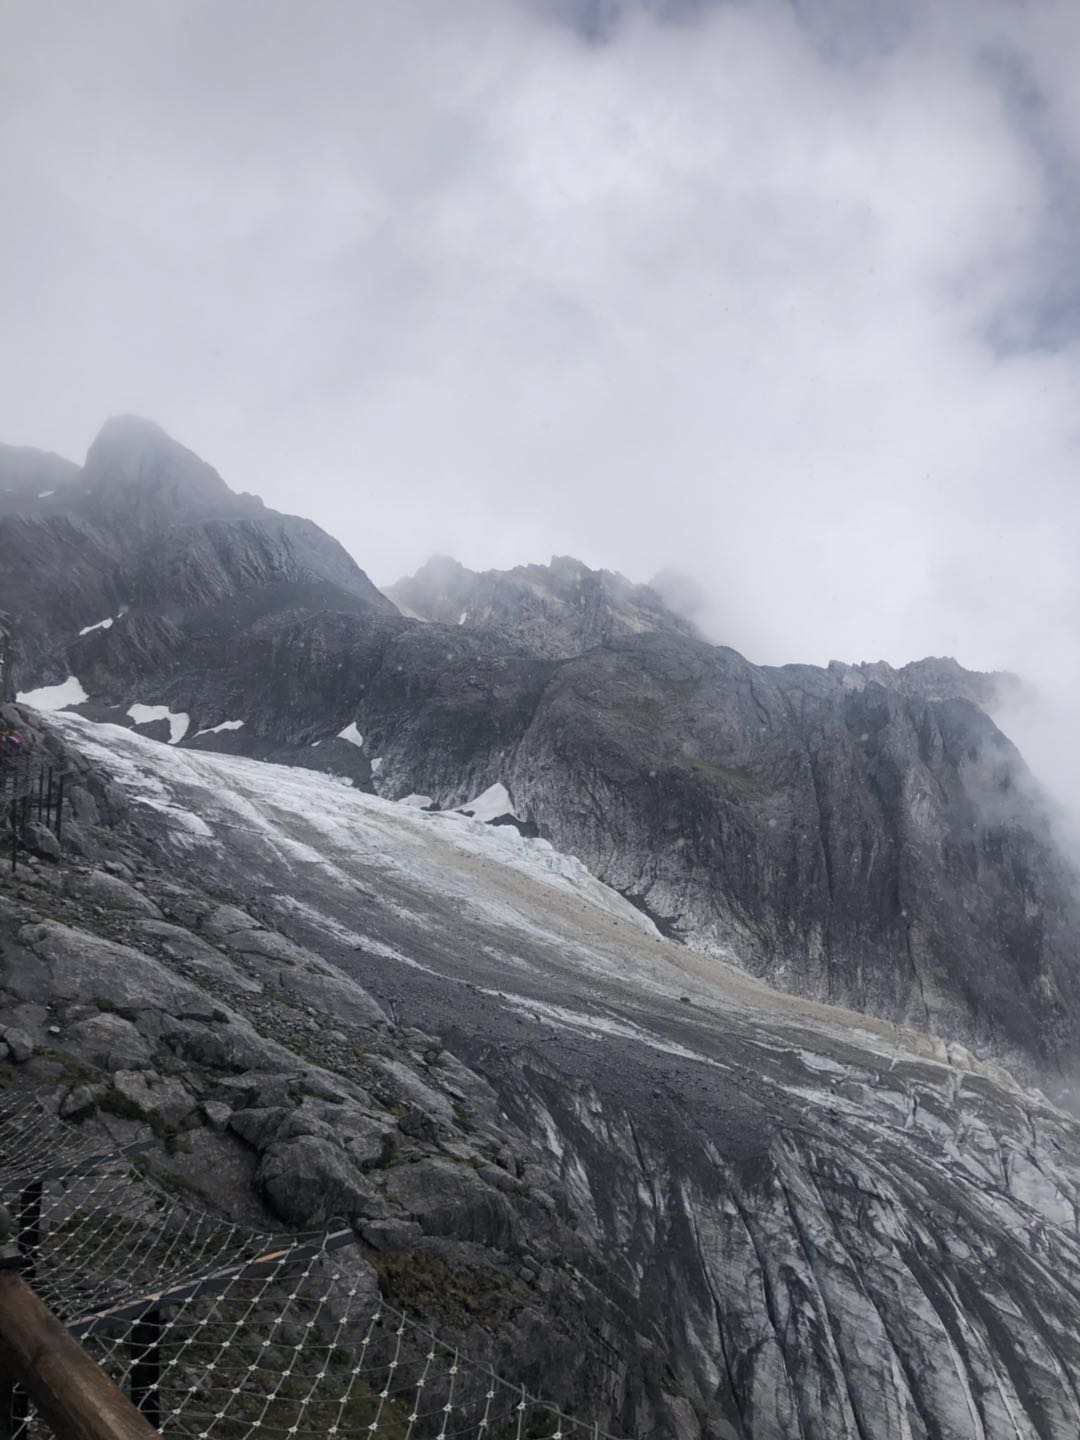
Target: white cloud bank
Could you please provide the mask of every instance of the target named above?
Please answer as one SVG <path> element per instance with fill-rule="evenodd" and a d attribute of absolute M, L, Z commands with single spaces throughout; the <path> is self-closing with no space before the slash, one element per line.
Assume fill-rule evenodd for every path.
<path fill-rule="evenodd" d="M 106 0 L 94 6 L 12 0 L 0 68 L 0 271 L 3 275 L 0 436 L 78 455 L 107 413 L 146 412 L 215 464 L 233 485 L 318 518 L 384 583 L 440 549 L 474 565 L 503 565 L 569 552 L 642 578 L 675 564 L 704 586 L 709 630 L 759 660 L 891 659 L 950 652 L 969 665 L 1022 669 L 1069 707 L 1077 694 L 1077 590 L 1078 198 L 1070 183 L 1080 157 L 1080 8 L 1071 0 L 872 4 L 684 6 L 679 24 L 633 6 L 593 44 L 564 20 L 574 6 L 487 0 L 291 4 L 284 0 Z"/>

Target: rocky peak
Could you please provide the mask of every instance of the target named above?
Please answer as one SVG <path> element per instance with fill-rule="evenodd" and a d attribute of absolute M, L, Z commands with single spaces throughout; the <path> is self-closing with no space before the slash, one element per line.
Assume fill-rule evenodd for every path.
<path fill-rule="evenodd" d="M 833 659 L 827 668 L 850 690 L 861 690 L 870 682 L 909 696 L 925 700 L 966 699 L 991 713 L 1007 696 L 1020 688 L 1022 683 L 1018 676 L 1005 672 L 979 672 L 965 669 L 953 657 L 927 657 L 896 668 L 884 661 L 849 664 Z"/>
<path fill-rule="evenodd" d="M 79 478 L 80 470 L 75 464 L 55 454 L 29 447 L 0 444 L 0 515 L 27 509 L 44 510 L 61 501 L 65 493 Z"/>
<path fill-rule="evenodd" d="M 565 658 L 625 636 L 656 631 L 694 635 L 692 623 L 670 610 L 652 587 L 633 583 L 617 572 L 592 569 L 574 557 L 554 555 L 548 565 L 522 565 L 506 571 L 473 572 L 449 557 L 433 556 L 414 576 L 405 578 L 386 590 L 386 594 L 406 615 L 422 620 L 469 627 L 496 626 L 513 630 L 515 640 L 533 653 L 553 658 Z"/>
<path fill-rule="evenodd" d="M 110 508 L 122 506 L 130 518 L 150 522 L 168 521 L 179 515 L 201 516 L 262 507 L 259 501 L 235 495 L 212 467 L 174 440 L 158 424 L 135 416 L 120 416 L 107 421 L 89 448 L 82 476 L 93 502 Z"/>
<path fill-rule="evenodd" d="M 147 625 L 155 635 L 154 653 L 175 667 L 190 624 L 213 631 L 253 624 L 271 614 L 298 616 L 341 609 L 394 615 L 393 608 L 340 545 L 311 521 L 271 511 L 255 496 L 234 493 L 215 470 L 151 421 L 126 415 L 109 420 L 92 443 L 83 470 L 68 466 L 70 483 L 35 491 L 42 462 L 56 459 L 37 452 L 17 456 L 11 468 L 24 477 L 18 492 L 0 498 L 0 571 L 0 603 L 16 620 L 13 662 L 18 690 L 28 691 L 83 673 L 93 691 L 107 690 L 113 677 L 145 671 Z M 5 455 L 0 452 L 0 492 L 3 487 Z"/>

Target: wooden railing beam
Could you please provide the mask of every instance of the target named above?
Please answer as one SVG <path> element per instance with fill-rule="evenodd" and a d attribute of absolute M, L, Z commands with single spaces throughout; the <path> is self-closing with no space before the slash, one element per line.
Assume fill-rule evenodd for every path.
<path fill-rule="evenodd" d="M 0 1270 L 0 1374 L 6 1382 L 18 1382 L 58 1440 L 152 1440 L 158 1432 L 89 1356 L 13 1268 Z"/>

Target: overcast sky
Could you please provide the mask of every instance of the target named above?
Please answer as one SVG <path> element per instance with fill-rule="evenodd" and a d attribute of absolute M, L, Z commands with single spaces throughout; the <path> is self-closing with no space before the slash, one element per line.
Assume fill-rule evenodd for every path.
<path fill-rule="evenodd" d="M 641 579 L 674 564 L 703 583 L 709 632 L 758 660 L 907 659 L 930 653 L 1023 670 L 1072 695 L 1076 661 L 1080 414 L 1080 92 L 1078 0 L 785 0 L 722 4 L 547 0 L 0 0 L 0 437 L 80 458 L 105 416 L 147 414 L 217 467 L 232 486 L 321 521 L 382 584 L 441 550 L 482 568 L 570 554 Z"/>

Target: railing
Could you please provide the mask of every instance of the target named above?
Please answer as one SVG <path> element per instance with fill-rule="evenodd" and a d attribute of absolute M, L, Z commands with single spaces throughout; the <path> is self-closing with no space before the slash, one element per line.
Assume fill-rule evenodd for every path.
<path fill-rule="evenodd" d="M 537 1398 L 385 1301 L 350 1229 L 279 1239 L 197 1211 L 142 1173 L 149 1142 L 102 1154 L 33 1095 L 0 1095 L 0 1196 L 14 1214 L 0 1258 L 0 1438 L 33 1440 L 50 1432 L 61 1440 L 146 1440 L 158 1431 L 188 1440 L 528 1440 L 612 1440 L 593 1418 L 572 1416 Z M 435 1252 L 418 1248 L 412 1256 L 428 1289 L 447 1281 Z"/>
<path fill-rule="evenodd" d="M 7 1222 L 7 1233 L 0 1244 L 0 1386 L 0 1431 L 10 1440 L 28 1429 L 30 1402 L 59 1440 L 150 1440 L 156 1433 L 150 1420 L 122 1393 L 31 1289 L 19 1272 L 20 1254 L 10 1235 L 10 1219 L 0 1215 L 0 1231 Z"/>
<path fill-rule="evenodd" d="M 33 819 L 52 829 L 59 842 L 62 838 L 64 792 L 66 772 L 48 762 L 29 755 L 7 755 L 0 759 L 0 815 L 7 815 L 11 837 L 10 859 L 11 869 L 16 870 L 19 845 L 25 846 L 28 826 Z"/>

